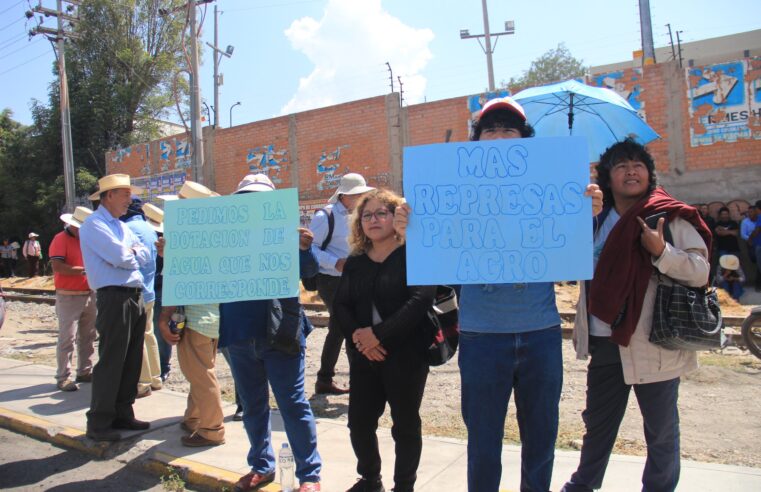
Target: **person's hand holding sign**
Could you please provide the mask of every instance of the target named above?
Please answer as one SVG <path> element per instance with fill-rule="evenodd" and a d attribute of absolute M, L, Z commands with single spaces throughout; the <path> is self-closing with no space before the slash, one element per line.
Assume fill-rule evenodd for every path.
<path fill-rule="evenodd" d="M 303 251 L 308 250 L 311 246 L 314 237 L 312 232 L 306 228 L 298 228 L 299 236 L 299 248 Z"/>
<path fill-rule="evenodd" d="M 593 216 L 597 216 L 602 210 L 603 206 L 603 193 L 600 188 L 597 184 L 588 184 L 585 191 L 584 196 L 591 197 L 592 199 L 592 208 Z"/>
<path fill-rule="evenodd" d="M 406 229 L 408 225 L 409 217 L 411 210 L 410 206 L 406 202 L 404 204 L 396 208 L 394 212 L 393 225 L 395 231 L 398 236 L 403 240 L 406 236 Z"/>

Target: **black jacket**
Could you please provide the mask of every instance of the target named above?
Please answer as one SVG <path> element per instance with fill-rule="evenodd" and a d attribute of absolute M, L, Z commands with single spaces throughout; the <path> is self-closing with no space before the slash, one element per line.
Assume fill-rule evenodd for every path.
<path fill-rule="evenodd" d="M 334 314 L 341 330 L 348 341 L 347 346 L 354 347 L 351 337 L 355 329 L 371 326 L 376 336 L 387 350 L 392 351 L 402 346 L 414 346 L 423 351 L 431 344 L 433 327 L 425 313 L 431 309 L 437 286 L 408 286 L 406 280 L 406 249 L 402 246 L 393 251 L 381 264 L 370 259 L 366 254 L 349 257 L 344 267 L 334 302 Z M 372 322 L 372 307 L 373 303 L 383 321 L 375 326 Z"/>

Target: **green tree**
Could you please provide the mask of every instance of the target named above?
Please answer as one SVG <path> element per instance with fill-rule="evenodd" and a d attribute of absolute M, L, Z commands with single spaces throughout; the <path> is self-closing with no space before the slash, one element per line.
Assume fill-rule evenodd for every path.
<path fill-rule="evenodd" d="M 517 78 L 511 77 L 507 83 L 502 82 L 502 86 L 507 88 L 513 93 L 523 88 L 532 87 L 585 76 L 586 69 L 582 60 L 574 58 L 563 42 L 561 43 L 555 49 L 551 49 L 532 62 L 529 70 L 523 72 L 522 76 Z"/>

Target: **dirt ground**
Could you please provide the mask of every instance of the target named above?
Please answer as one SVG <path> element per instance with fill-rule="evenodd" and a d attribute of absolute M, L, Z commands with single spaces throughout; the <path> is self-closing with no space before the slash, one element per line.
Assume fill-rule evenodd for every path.
<path fill-rule="evenodd" d="M 683 380 L 680 389 L 681 448 L 683 458 L 699 461 L 761 467 L 761 455 L 758 451 L 761 440 L 761 421 L 758 409 L 761 398 L 761 361 L 734 347 L 721 352 L 700 354 L 700 369 Z M 0 355 L 55 367 L 56 318 L 53 306 L 8 301 L 8 314 L 5 325 L 0 332 Z M 421 411 L 425 435 L 466 438 L 459 407 L 460 383 L 457 364 L 454 360 L 441 367 L 432 368 Z M 581 416 L 585 401 L 586 362 L 576 360 L 571 341 L 563 342 L 564 382 L 560 405 L 560 429 L 557 448 L 579 448 L 584 429 Z M 325 396 L 312 394 L 326 330 L 317 328 L 309 337 L 306 370 L 308 395 L 316 416 L 346 421 L 349 396 Z M 615 453 L 645 455 L 641 417 L 633 395 L 616 444 Z M 220 355 L 217 366 L 217 372 L 223 387 L 224 398 L 229 401 L 233 399 L 231 375 L 224 360 Z M 576 286 L 559 286 L 557 290 L 560 311 L 572 310 L 576 299 Z M 187 386 L 174 356 L 167 387 L 179 391 L 187 391 Z M 515 443 L 519 441 L 514 404 L 510 402 L 505 442 Z M 731 299 L 722 298 L 725 315 L 745 316 L 749 307 L 735 304 Z M 342 353 L 337 369 L 337 381 L 348 385 L 348 365 L 346 357 Z M 390 426 L 388 411 L 382 421 L 382 425 Z"/>

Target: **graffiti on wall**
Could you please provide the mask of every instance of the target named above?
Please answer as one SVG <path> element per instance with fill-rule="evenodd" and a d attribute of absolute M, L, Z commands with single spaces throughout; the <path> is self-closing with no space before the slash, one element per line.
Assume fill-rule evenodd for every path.
<path fill-rule="evenodd" d="M 761 87 L 761 58 L 754 58 L 687 69 L 688 97 L 689 102 L 691 146 L 710 145 L 717 142 L 735 142 L 741 139 L 761 139 L 761 95 L 758 91 Z"/>
<path fill-rule="evenodd" d="M 317 185 L 318 189 L 322 191 L 326 190 L 337 189 L 342 175 L 350 171 L 348 166 L 344 166 L 342 172 L 338 172 L 342 165 L 340 162 L 342 150 L 349 147 L 349 145 L 340 145 L 333 151 L 328 152 L 323 150 L 321 155 L 316 165 L 316 170 L 320 180 Z"/>
<path fill-rule="evenodd" d="M 282 184 L 283 180 L 280 174 L 287 169 L 288 157 L 287 159 L 288 149 L 277 150 L 271 143 L 270 145 L 262 146 L 248 150 L 246 160 L 250 173 L 263 173 L 268 175 L 274 184 Z"/>
<path fill-rule="evenodd" d="M 387 172 L 372 175 L 367 177 L 367 183 L 369 186 L 387 188 L 391 188 L 391 174 Z"/>
<path fill-rule="evenodd" d="M 192 167 L 191 144 L 187 139 L 182 139 L 174 137 L 169 139 L 159 141 L 159 150 L 160 172 L 169 172 L 173 163 L 175 169 L 187 169 Z"/>
<path fill-rule="evenodd" d="M 643 89 L 641 84 L 642 72 L 642 68 L 636 68 L 632 71 L 631 76 L 625 76 L 625 71 L 619 71 L 592 76 L 591 85 L 599 87 L 604 87 L 612 90 L 625 99 L 637 112 L 640 117 L 644 120 L 646 119 L 644 104 L 641 97 Z"/>
<path fill-rule="evenodd" d="M 128 165 L 132 160 L 137 159 L 144 164 L 140 171 L 144 175 L 151 175 L 150 143 L 145 144 L 139 144 L 116 149 L 116 150 L 110 153 L 110 160 L 112 165 Z"/>
<path fill-rule="evenodd" d="M 163 208 L 163 200 L 157 199 L 158 195 L 177 194 L 185 181 L 187 173 L 183 170 L 176 170 L 154 175 L 146 175 L 134 178 L 130 181 L 134 185 L 143 189 L 139 196 L 143 201 L 152 203 Z"/>

